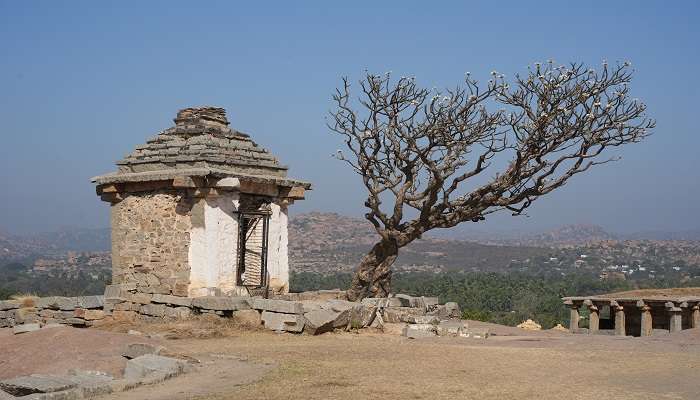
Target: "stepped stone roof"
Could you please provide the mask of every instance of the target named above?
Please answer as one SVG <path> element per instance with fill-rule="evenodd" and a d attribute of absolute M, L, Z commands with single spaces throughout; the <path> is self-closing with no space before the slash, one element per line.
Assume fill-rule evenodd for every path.
<path fill-rule="evenodd" d="M 287 167 L 279 163 L 278 159 L 267 150 L 259 146 L 246 134 L 230 128 L 225 109 L 216 107 L 199 107 L 180 110 L 174 120 L 175 126 L 166 129 L 146 141 L 144 145 L 136 146 L 135 150 L 116 163 L 119 171 L 91 178 L 98 185 L 116 183 L 153 181 L 171 179 L 177 176 L 189 176 L 238 177 L 256 181 L 273 182 L 283 186 L 301 186 L 309 190 L 310 183 L 287 178 Z"/>

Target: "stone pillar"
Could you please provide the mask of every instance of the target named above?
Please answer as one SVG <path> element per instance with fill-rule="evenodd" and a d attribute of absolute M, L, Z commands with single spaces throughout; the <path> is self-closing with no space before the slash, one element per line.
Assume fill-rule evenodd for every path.
<path fill-rule="evenodd" d="M 569 329 L 572 334 L 578 332 L 579 326 L 580 317 L 579 312 L 579 304 L 575 302 L 570 299 L 565 299 L 564 304 L 569 308 L 570 312 L 570 318 Z"/>
<path fill-rule="evenodd" d="M 640 300 L 637 304 L 641 311 L 641 323 L 640 336 L 651 336 L 653 328 L 651 311 L 650 307 Z"/>
<path fill-rule="evenodd" d="M 678 307 L 672 302 L 667 302 L 666 305 L 669 317 L 669 329 L 670 333 L 679 332 L 682 330 L 682 308 Z"/>
<path fill-rule="evenodd" d="M 615 335 L 621 336 L 625 336 L 626 334 L 625 318 L 624 307 L 619 304 L 615 301 L 611 301 L 611 311 L 614 310 L 615 314 Z"/>
<path fill-rule="evenodd" d="M 594 334 L 598 333 L 599 329 L 599 311 L 597 306 L 590 300 L 587 300 L 583 303 L 588 307 L 589 313 L 589 333 Z"/>
<path fill-rule="evenodd" d="M 700 304 L 696 304 L 692 307 L 691 322 L 691 328 L 700 328 Z"/>
<path fill-rule="evenodd" d="M 572 333 L 576 333 L 578 331 L 580 318 L 578 306 L 576 304 L 572 304 L 570 307 L 570 321 L 569 328 Z"/>

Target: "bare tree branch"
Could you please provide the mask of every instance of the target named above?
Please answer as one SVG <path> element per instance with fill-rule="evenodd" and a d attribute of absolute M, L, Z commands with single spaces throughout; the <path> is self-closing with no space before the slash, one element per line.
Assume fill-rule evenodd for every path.
<path fill-rule="evenodd" d="M 607 155 L 610 150 L 625 144 L 638 142 L 648 135 L 655 122 L 645 117 L 646 105 L 628 96 L 632 73 L 628 62 L 612 66 L 604 63 L 599 72 L 577 63 L 556 67 L 552 61 L 531 67 L 525 76 L 516 76 L 512 85 L 496 71 L 486 85 L 481 85 L 467 74 L 463 86 L 442 91 L 419 88 L 414 78 L 404 77 L 394 80 L 390 75 L 368 75 L 358 84 L 362 93 L 356 104 L 350 96 L 350 82 L 345 77 L 333 97 L 336 108 L 330 113 L 329 128 L 342 137 L 349 152 L 348 158 L 340 149 L 336 156 L 359 174 L 368 193 L 366 216 L 382 239 L 359 267 L 375 271 L 359 271 L 350 292 L 359 297 L 377 293 L 378 286 L 388 287 L 388 282 L 377 283 L 377 279 L 390 279 L 390 265 L 399 249 L 431 229 L 452 227 L 464 221 L 478 221 L 495 212 L 506 211 L 519 216 L 540 197 L 566 184 L 570 178 L 591 168 L 618 159 Z M 487 178 L 491 170 L 502 165 L 496 173 Z"/>

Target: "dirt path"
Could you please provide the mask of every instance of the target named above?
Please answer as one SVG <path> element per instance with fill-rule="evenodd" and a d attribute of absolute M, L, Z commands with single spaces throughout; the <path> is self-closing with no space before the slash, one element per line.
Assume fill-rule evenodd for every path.
<path fill-rule="evenodd" d="M 195 372 L 159 384 L 109 396 L 103 399 L 170 400 L 201 399 L 456 399 L 636 399 L 697 399 L 700 392 L 700 330 L 685 331 L 680 334 L 649 338 L 619 338 L 611 336 L 574 335 L 555 332 L 524 332 L 513 328 L 490 326 L 498 335 L 485 340 L 457 338 L 439 338 L 412 340 L 393 335 L 367 332 L 359 333 L 334 333 L 317 336 L 280 334 L 264 331 L 231 331 L 226 337 L 202 338 L 201 332 L 184 329 L 182 325 L 168 331 L 167 326 L 154 329 L 155 334 L 179 340 L 149 339 L 163 344 L 172 352 L 193 357 L 201 361 Z M 145 339 L 121 333 L 64 328 L 51 332 L 36 332 L 10 337 L 0 329 L 0 372 L 59 372 L 61 368 L 75 367 L 91 360 L 94 369 L 104 368 L 108 358 L 114 360 L 122 344 Z M 29 371 L 29 364 L 39 371 Z"/>
<path fill-rule="evenodd" d="M 223 354 L 203 355 L 194 354 L 193 356 L 201 361 L 201 365 L 195 367 L 194 371 L 159 384 L 141 387 L 122 393 L 118 393 L 98 398 L 102 400 L 128 399 L 133 400 L 184 400 L 210 397 L 233 391 L 237 386 L 249 384 L 260 380 L 275 366 L 271 364 L 256 364 Z"/>

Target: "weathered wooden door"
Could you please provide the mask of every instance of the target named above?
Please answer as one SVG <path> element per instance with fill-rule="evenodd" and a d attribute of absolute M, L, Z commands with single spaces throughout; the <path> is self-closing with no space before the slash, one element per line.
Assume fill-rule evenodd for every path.
<path fill-rule="evenodd" d="M 268 231 L 269 216 L 265 214 L 245 213 L 239 214 L 239 241 L 238 264 L 238 284 L 242 286 L 251 287 L 266 287 Z"/>

